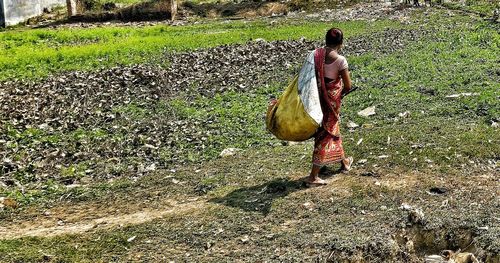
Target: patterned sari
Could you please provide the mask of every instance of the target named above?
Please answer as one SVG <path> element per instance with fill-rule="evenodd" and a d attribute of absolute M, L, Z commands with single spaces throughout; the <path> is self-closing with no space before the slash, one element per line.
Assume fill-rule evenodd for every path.
<path fill-rule="evenodd" d="M 315 142 L 313 154 L 313 164 L 321 166 L 342 161 L 345 157 L 339 128 L 341 102 L 342 94 L 345 93 L 340 76 L 335 80 L 325 83 L 325 78 L 324 69 L 326 50 L 323 48 L 318 48 L 315 53 L 315 64 L 316 74 L 320 96 L 321 107 L 323 112 L 323 116 L 322 127 L 320 127 L 315 135 Z"/>

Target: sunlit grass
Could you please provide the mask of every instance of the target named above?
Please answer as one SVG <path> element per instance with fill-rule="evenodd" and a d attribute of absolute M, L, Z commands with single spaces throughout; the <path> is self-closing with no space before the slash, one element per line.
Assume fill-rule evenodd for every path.
<path fill-rule="evenodd" d="M 237 22 L 217 22 L 200 25 L 182 26 L 154 26 L 138 28 L 124 27 L 119 27 L 84 29 L 42 29 L 9 31 L 0 33 L 0 80 L 12 78 L 35 78 L 66 70 L 88 70 L 120 64 L 142 63 L 161 60 L 157 57 L 166 52 L 182 51 L 228 44 L 242 43 L 259 38 L 270 40 L 297 39 L 301 37 L 316 39 L 322 37 L 322 32 L 334 23 L 318 22 L 305 22 L 285 23 L 274 25 L 263 22 Z M 386 21 L 371 23 L 359 21 L 335 23 L 339 27 L 345 28 L 346 34 L 351 37 L 386 27 L 390 23 Z"/>

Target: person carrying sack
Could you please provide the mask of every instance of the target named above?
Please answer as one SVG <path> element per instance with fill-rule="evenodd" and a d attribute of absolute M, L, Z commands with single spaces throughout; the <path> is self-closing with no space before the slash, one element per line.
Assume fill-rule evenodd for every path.
<path fill-rule="evenodd" d="M 342 96 L 350 92 L 351 86 L 351 81 L 346 58 L 339 54 L 343 44 L 343 34 L 341 30 L 337 28 L 332 28 L 326 33 L 325 42 L 325 47 L 314 50 L 314 63 L 321 108 L 323 113 L 323 118 L 321 124 L 314 136 L 313 164 L 310 174 L 304 181 L 309 185 L 325 185 L 327 182 L 319 177 L 320 170 L 323 166 L 340 162 L 342 171 L 349 171 L 353 162 L 353 157 L 346 157 L 342 145 L 342 141 L 339 127 L 341 102 Z"/>
<path fill-rule="evenodd" d="M 298 75 L 295 76 L 279 99 L 271 101 L 266 114 L 266 128 L 279 139 L 289 141 L 306 141 L 314 136 L 315 140 L 311 173 L 305 180 L 308 185 L 324 185 L 327 183 L 319 177 L 320 170 L 323 166 L 340 162 L 342 171 L 349 171 L 353 162 L 353 157 L 345 157 L 339 127 L 341 98 L 356 89 L 351 87 L 351 82 L 346 58 L 338 54 L 343 45 L 343 32 L 337 28 L 332 28 L 327 33 L 325 38 L 326 44 L 324 48 L 318 48 L 310 53 L 306 59 Z"/>

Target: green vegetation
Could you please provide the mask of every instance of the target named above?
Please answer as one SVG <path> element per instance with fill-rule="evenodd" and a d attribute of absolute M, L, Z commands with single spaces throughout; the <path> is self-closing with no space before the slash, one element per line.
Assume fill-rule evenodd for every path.
<path fill-rule="evenodd" d="M 37 78 L 65 70 L 88 70 L 120 64 L 143 63 L 168 63 L 158 58 L 165 52 L 184 51 L 199 48 L 204 48 L 227 44 L 243 43 L 253 39 L 262 38 L 269 40 L 294 39 L 302 37 L 311 38 L 319 38 L 323 30 L 329 27 L 332 23 L 318 22 L 299 22 L 274 25 L 263 22 L 215 22 L 199 25 L 181 26 L 155 26 L 135 28 L 127 27 L 107 27 L 87 29 L 39 29 L 29 30 L 23 29 L 12 31 L 0 32 L 0 80 L 12 78 Z M 346 28 L 347 34 L 352 37 L 368 32 L 382 29 L 388 25 L 387 21 L 372 23 L 355 21 L 339 23 L 340 27 Z"/>
<path fill-rule="evenodd" d="M 484 0 L 467 0 L 464 5 L 457 1 L 444 3 L 444 6 L 451 8 L 457 9 L 474 12 L 480 14 L 487 16 L 492 16 L 495 9 L 500 9 L 500 4 L 498 1 Z"/>

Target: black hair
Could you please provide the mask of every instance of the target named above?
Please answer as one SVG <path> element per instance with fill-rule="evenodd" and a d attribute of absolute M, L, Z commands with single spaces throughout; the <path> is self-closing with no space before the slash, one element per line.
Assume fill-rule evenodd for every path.
<path fill-rule="evenodd" d="M 329 46 L 333 47 L 336 46 L 343 44 L 343 35 L 342 31 L 338 28 L 331 28 L 326 34 L 325 39 L 326 45 Z"/>

